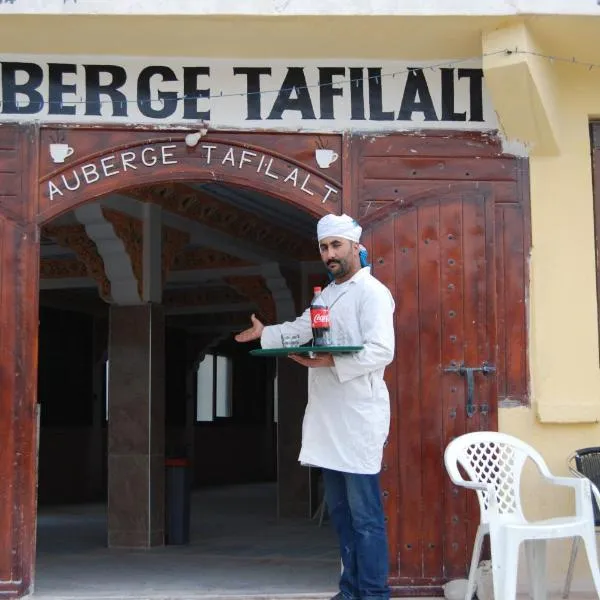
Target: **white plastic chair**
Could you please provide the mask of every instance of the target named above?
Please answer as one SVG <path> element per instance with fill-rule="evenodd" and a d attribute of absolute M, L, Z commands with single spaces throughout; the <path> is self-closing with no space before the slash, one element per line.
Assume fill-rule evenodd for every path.
<path fill-rule="evenodd" d="M 531 447 L 515 437 L 495 432 L 475 432 L 458 437 L 447 446 L 444 456 L 446 469 L 454 484 L 476 491 L 479 500 L 481 517 L 474 546 L 465 600 L 472 600 L 476 573 L 485 534 L 490 536 L 494 594 L 496 600 L 515 600 L 516 594 L 519 545 L 524 541 L 528 566 L 532 596 L 536 600 L 546 599 L 546 539 L 553 539 L 580 536 L 584 542 L 597 594 L 600 599 L 600 572 L 598 567 L 591 493 L 600 501 L 600 494 L 590 481 L 582 478 L 553 476 L 539 453 Z M 531 459 L 545 479 L 551 484 L 572 487 L 575 492 L 575 515 L 538 521 L 527 521 L 522 512 L 519 487 L 523 467 L 527 459 Z M 458 469 L 463 468 L 470 480 L 465 480 Z"/>

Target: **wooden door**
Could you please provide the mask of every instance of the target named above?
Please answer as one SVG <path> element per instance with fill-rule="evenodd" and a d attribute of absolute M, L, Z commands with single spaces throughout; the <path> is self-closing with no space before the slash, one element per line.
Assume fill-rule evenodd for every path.
<path fill-rule="evenodd" d="M 386 374 L 392 405 L 392 425 L 385 452 L 382 478 L 390 545 L 392 583 L 408 593 L 414 588 L 437 588 L 445 580 L 465 576 L 478 519 L 474 495 L 470 496 L 450 485 L 443 463 L 443 450 L 453 438 L 466 432 L 484 429 L 497 429 L 496 376 L 474 373 L 474 414 L 467 415 L 467 378 L 457 372 L 446 372 L 447 368 L 494 366 L 496 358 L 496 336 L 494 268 L 494 208 L 489 188 L 484 183 L 450 185 L 390 204 L 363 221 L 366 230 L 364 242 L 370 251 L 374 275 L 391 289 L 395 297 L 396 357 Z"/>

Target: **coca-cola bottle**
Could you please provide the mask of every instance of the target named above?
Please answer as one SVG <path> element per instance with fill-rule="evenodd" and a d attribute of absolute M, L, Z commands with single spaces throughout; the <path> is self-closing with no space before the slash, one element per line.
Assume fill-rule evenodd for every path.
<path fill-rule="evenodd" d="M 329 309 L 322 300 L 321 291 L 321 287 L 313 287 L 314 295 L 310 307 L 310 312 L 313 341 L 313 346 L 326 346 L 331 344 L 330 326 Z"/>

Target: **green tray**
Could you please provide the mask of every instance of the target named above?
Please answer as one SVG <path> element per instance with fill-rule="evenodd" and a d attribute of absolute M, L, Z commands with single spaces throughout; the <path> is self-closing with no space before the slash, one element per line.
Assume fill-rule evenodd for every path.
<path fill-rule="evenodd" d="M 299 347 L 291 347 L 279 348 L 259 349 L 251 350 L 249 354 L 256 356 L 285 356 L 291 354 L 327 353 L 336 354 L 355 353 L 363 349 L 363 346 L 303 346 Z"/>

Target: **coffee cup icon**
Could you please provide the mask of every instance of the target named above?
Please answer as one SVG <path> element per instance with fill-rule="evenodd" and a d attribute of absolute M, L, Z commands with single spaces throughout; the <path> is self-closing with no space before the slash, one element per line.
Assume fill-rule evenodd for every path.
<path fill-rule="evenodd" d="M 316 161 L 320 168 L 327 168 L 339 158 L 339 155 L 335 152 L 333 150 L 320 148 L 316 150 L 315 155 Z"/>
<path fill-rule="evenodd" d="M 73 154 L 74 149 L 67 144 L 63 143 L 51 143 L 49 147 L 51 156 L 54 163 L 64 163 L 65 159 Z"/>

